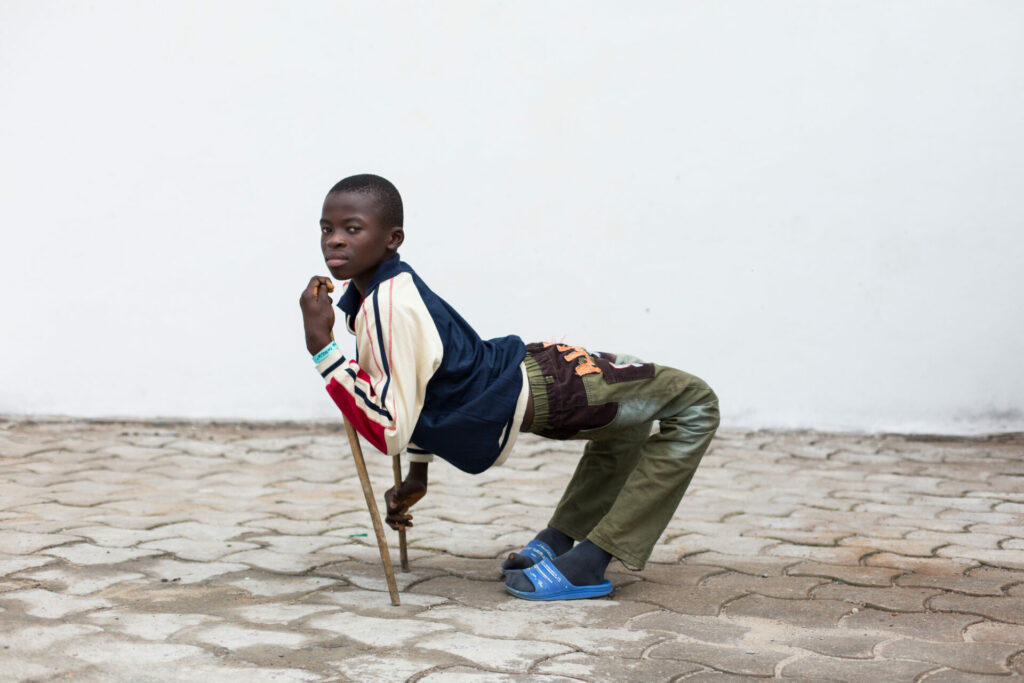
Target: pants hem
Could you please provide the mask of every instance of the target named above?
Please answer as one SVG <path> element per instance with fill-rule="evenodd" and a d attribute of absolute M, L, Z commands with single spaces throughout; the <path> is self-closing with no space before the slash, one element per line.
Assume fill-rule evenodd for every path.
<path fill-rule="evenodd" d="M 592 533 L 586 539 L 612 555 L 619 560 L 629 569 L 636 571 L 642 570 L 645 566 L 647 557 L 643 557 L 624 550 L 614 542 L 607 539 L 599 534 Z"/>

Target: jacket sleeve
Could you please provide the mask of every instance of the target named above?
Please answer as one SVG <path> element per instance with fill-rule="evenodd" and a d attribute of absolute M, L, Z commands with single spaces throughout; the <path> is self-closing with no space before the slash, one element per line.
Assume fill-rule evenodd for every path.
<path fill-rule="evenodd" d="M 346 358 L 336 347 L 317 363 L 317 369 L 327 383 L 327 391 L 354 428 L 383 454 L 396 455 L 408 445 L 423 406 L 427 384 L 441 364 L 443 353 L 442 339 L 409 273 L 402 273 L 378 285 L 363 301 L 354 321 L 358 361 Z"/>

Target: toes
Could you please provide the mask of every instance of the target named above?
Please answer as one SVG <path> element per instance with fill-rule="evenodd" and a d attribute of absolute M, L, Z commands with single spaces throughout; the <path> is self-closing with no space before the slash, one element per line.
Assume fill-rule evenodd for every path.
<path fill-rule="evenodd" d="M 504 570 L 520 570 L 528 568 L 534 564 L 533 560 L 523 555 L 516 553 L 511 553 L 506 560 L 503 561 L 501 567 Z"/>

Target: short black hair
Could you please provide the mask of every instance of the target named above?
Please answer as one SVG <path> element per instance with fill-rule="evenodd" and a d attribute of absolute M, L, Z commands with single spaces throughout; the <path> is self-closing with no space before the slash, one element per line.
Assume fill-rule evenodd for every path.
<path fill-rule="evenodd" d="M 344 192 L 350 192 L 367 194 L 373 196 L 377 203 L 380 211 L 380 217 L 386 227 L 403 227 L 404 215 L 402 199 L 397 189 L 391 182 L 384 178 L 373 174 L 360 174 L 347 177 L 335 184 L 327 195 Z"/>

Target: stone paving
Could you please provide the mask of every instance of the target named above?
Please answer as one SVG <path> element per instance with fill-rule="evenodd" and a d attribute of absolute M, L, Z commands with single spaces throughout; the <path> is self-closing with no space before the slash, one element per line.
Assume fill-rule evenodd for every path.
<path fill-rule="evenodd" d="M 390 606 L 369 521 L 342 431 L 336 426 L 1 421 L 0 425 L 0 678 L 4 681 L 544 681 L 724 681 L 767 677 L 813 681 L 964 681 L 1024 674 L 1024 436 L 934 441 L 910 437 L 722 431 L 645 571 L 635 573 L 613 563 L 614 593 L 607 599 L 548 604 L 508 598 L 499 579 L 498 558 L 526 542 L 542 525 L 574 467 L 582 444 L 523 437 L 507 465 L 471 478 L 438 461 L 431 469 L 431 490 L 418 507 L 409 533 L 411 572 L 398 574 L 402 606 Z M 365 448 L 378 498 L 391 480 L 390 461 Z"/>

